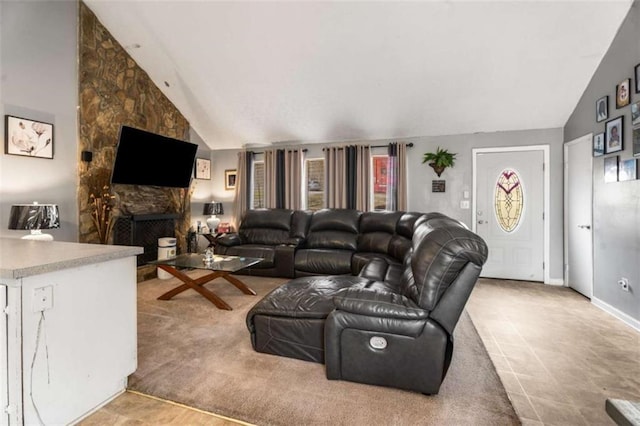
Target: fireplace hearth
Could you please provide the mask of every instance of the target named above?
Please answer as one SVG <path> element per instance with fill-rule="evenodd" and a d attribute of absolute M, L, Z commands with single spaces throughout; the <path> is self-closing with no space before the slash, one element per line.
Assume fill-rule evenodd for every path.
<path fill-rule="evenodd" d="M 144 265 L 148 262 L 157 259 L 158 252 L 157 248 L 158 238 L 167 237 L 175 237 L 175 223 L 176 219 L 180 218 L 180 214 L 146 214 L 142 215 L 121 216 L 117 220 L 113 229 L 113 243 L 117 245 L 140 246 L 144 248 L 144 253 L 137 256 L 137 265 L 140 266 Z"/>

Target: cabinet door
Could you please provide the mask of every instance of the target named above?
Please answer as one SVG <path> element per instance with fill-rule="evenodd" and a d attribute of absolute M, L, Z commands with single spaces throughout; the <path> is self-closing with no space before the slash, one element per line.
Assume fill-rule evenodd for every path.
<path fill-rule="evenodd" d="M 8 424 L 9 420 L 8 415 L 5 409 L 8 405 L 8 386 L 5 385 L 8 383 L 8 362 L 7 358 L 8 354 L 7 318 L 5 311 L 7 304 L 7 287 L 4 285 L 0 285 L 0 385 L 0 411 L 0 424 Z"/>

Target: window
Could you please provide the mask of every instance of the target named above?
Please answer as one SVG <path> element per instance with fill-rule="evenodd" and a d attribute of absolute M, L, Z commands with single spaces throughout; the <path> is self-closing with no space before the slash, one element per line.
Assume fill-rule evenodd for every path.
<path fill-rule="evenodd" d="M 375 155 L 371 156 L 372 164 L 371 188 L 373 193 L 371 198 L 372 206 L 372 210 L 385 210 L 387 205 L 387 195 L 388 173 L 387 175 L 389 157 L 386 155 Z"/>
<path fill-rule="evenodd" d="M 515 170 L 507 169 L 500 173 L 497 180 L 495 190 L 495 199 L 494 208 L 497 221 L 502 230 L 508 233 L 513 232 L 519 224 L 524 211 L 524 193 L 521 180 Z"/>
<path fill-rule="evenodd" d="M 310 210 L 318 210 L 325 207 L 325 192 L 324 188 L 325 184 L 325 174 L 324 159 L 305 159 L 306 180 L 306 187 L 305 192 L 306 208 Z"/>
<path fill-rule="evenodd" d="M 264 161 L 253 161 L 252 193 L 251 208 L 256 209 L 265 207 L 265 168 Z"/>

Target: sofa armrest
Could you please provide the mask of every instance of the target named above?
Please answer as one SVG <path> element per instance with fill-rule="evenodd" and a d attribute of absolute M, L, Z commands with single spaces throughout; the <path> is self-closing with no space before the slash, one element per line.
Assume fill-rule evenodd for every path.
<path fill-rule="evenodd" d="M 294 278 L 294 266 L 295 252 L 296 246 L 286 244 L 282 244 L 275 247 L 276 267 L 277 271 L 276 275 L 279 277 L 283 277 Z"/>
<path fill-rule="evenodd" d="M 335 309 L 354 314 L 368 316 L 378 318 L 386 318 L 406 320 L 423 320 L 429 317 L 429 313 L 416 305 L 413 301 L 401 295 L 389 292 L 378 291 L 374 291 L 367 289 L 352 289 L 350 288 L 334 298 Z"/>
<path fill-rule="evenodd" d="M 230 247 L 236 246 L 242 244 L 242 241 L 240 237 L 237 233 L 231 233 L 218 237 L 216 241 L 217 243 L 218 244 L 223 246 Z"/>

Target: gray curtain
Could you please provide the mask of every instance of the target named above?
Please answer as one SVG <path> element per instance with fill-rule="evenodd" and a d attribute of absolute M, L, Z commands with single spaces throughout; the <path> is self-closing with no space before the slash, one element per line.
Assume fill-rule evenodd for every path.
<path fill-rule="evenodd" d="M 366 145 L 352 145 L 325 148 L 325 160 L 327 207 L 332 208 L 341 208 L 358 209 L 364 211 L 369 210 L 370 198 L 369 193 L 370 147 Z"/>
<path fill-rule="evenodd" d="M 277 155 L 276 150 L 265 150 L 264 153 L 265 183 L 264 181 L 265 191 L 265 208 L 277 208 L 277 189 L 278 187 L 276 182 L 277 170 Z"/>
<path fill-rule="evenodd" d="M 407 211 L 407 191 L 408 187 L 407 178 L 408 174 L 407 165 L 407 143 L 398 143 L 397 158 L 397 164 L 398 168 L 397 177 L 397 210 L 402 211 Z"/>
<path fill-rule="evenodd" d="M 356 197 L 355 208 L 362 211 L 370 211 L 370 166 L 371 162 L 370 149 L 370 145 L 360 145 L 356 147 L 356 189 L 355 193 Z"/>
<path fill-rule="evenodd" d="M 388 149 L 387 183 L 386 206 L 386 210 L 395 211 L 406 211 L 407 205 L 407 161 L 406 157 L 407 149 L 406 143 L 390 143 Z"/>
<path fill-rule="evenodd" d="M 249 164 L 253 155 L 251 152 L 243 151 L 238 153 L 238 162 L 236 180 L 234 204 L 233 223 L 234 230 L 238 230 L 240 224 L 243 216 L 249 206 L 250 188 L 249 182 L 250 170 Z"/>
<path fill-rule="evenodd" d="M 329 208 L 346 208 L 347 204 L 346 195 L 346 177 L 345 172 L 346 168 L 344 147 L 325 147 L 325 170 L 326 206 Z"/>
<path fill-rule="evenodd" d="M 302 162 L 303 160 L 302 151 L 295 149 L 282 150 L 282 173 L 279 173 L 282 189 L 283 187 L 284 198 L 282 207 L 297 210 L 302 208 L 301 188 L 303 188 L 302 177 Z"/>

